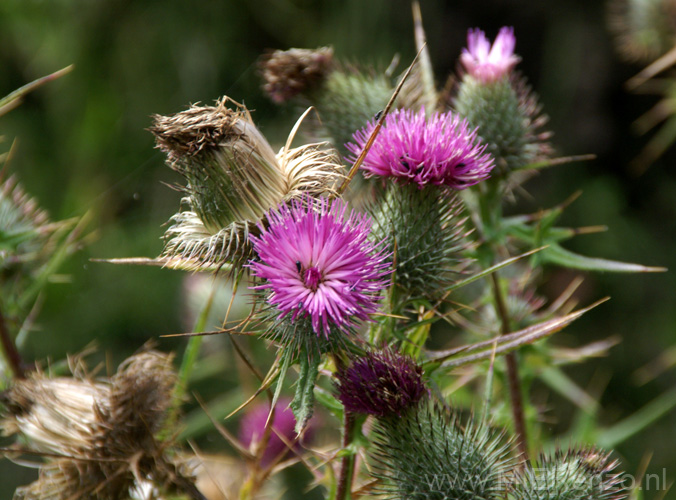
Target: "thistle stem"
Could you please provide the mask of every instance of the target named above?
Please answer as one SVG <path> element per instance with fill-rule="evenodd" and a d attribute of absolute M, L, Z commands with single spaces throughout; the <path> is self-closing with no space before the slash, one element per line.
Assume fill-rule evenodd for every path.
<path fill-rule="evenodd" d="M 337 486 L 335 500 L 347 500 L 351 499 L 351 491 L 354 472 L 355 460 L 356 454 L 347 454 L 341 458 L 340 471 Z M 353 414 L 344 409 L 343 424 L 342 448 L 345 449 L 351 444 L 355 428 L 355 419 Z"/>
<path fill-rule="evenodd" d="M 528 450 L 526 429 L 520 380 L 518 370 L 518 365 L 515 352 L 510 352 L 505 355 L 507 371 L 508 385 L 511 403 L 511 407 L 518 447 L 524 462 L 528 460 Z M 504 335 L 511 333 L 511 329 L 509 316 L 503 296 L 499 284 L 497 272 L 491 275 L 492 279 L 493 291 L 494 296 L 498 313 L 501 320 L 501 334 Z"/>
<path fill-rule="evenodd" d="M 0 338 L 4 355 L 16 379 L 21 379 L 25 378 L 25 372 L 24 372 L 22 359 L 12 338 L 1 310 L 0 311 Z"/>

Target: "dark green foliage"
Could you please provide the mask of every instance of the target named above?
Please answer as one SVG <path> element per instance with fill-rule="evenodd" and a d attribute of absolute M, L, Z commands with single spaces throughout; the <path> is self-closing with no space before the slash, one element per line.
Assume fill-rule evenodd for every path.
<path fill-rule="evenodd" d="M 431 405 L 428 400 L 422 400 L 418 408 L 412 409 L 402 417 L 378 419 L 372 434 L 374 442 L 374 475 L 383 480 L 382 488 L 386 498 L 392 500 L 474 500 L 503 498 L 506 486 L 507 475 L 513 465 L 513 460 L 508 458 L 509 444 L 502 439 L 502 435 L 485 424 L 469 420 L 465 427 L 449 409 Z"/>
<path fill-rule="evenodd" d="M 451 284 L 454 273 L 463 259 L 460 252 L 466 247 L 464 221 L 460 216 L 461 208 L 452 194 L 435 186 L 429 186 L 421 190 L 417 186 L 392 183 L 375 208 L 371 209 L 374 220 L 372 232 L 376 241 L 387 239 L 390 251 L 394 254 L 393 260 L 396 264 L 395 284 L 403 290 L 406 297 L 413 299 L 419 298 L 438 299 L 443 292 L 443 288 Z"/>
<path fill-rule="evenodd" d="M 534 467 L 528 466 L 521 473 L 516 476 L 514 490 L 511 497 L 515 500 L 618 500 L 627 498 L 627 492 L 621 485 L 618 475 L 612 472 L 617 463 L 609 460 L 609 455 L 593 449 L 581 449 L 564 452 L 557 450 L 553 456 L 542 456 Z"/>

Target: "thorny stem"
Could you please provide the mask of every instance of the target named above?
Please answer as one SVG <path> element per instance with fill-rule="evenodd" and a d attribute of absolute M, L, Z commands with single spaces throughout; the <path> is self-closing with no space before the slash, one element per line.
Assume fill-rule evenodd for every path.
<path fill-rule="evenodd" d="M 482 225 L 481 229 L 490 253 L 494 256 L 500 247 L 498 230 L 501 218 L 501 192 L 499 183 L 482 183 L 479 201 L 479 208 Z M 512 352 L 505 354 L 508 383 L 512 413 L 519 451 L 523 462 L 528 461 L 528 446 L 524 413 L 524 407 L 516 353 Z M 493 294 L 496 308 L 501 321 L 501 335 L 505 335 L 511 332 L 510 318 L 499 282 L 498 273 L 491 273 Z M 491 259 L 490 265 L 494 264 Z"/>
<path fill-rule="evenodd" d="M 336 495 L 335 500 L 347 500 L 351 498 L 351 491 L 356 455 L 352 453 L 342 456 L 340 467 L 340 471 L 337 486 Z M 343 424 L 342 448 L 347 449 L 350 445 L 353 438 L 355 427 L 355 416 L 350 412 L 344 409 Z"/>
<path fill-rule="evenodd" d="M 510 395 L 512 412 L 519 451 L 523 462 L 528 461 L 528 450 L 526 429 L 520 380 L 518 370 L 518 365 L 515 352 L 510 352 L 505 355 L 509 391 Z M 493 292 L 497 308 L 501 321 L 501 334 L 504 335 L 511 333 L 509 316 L 499 284 L 497 272 L 492 274 Z"/>
<path fill-rule="evenodd" d="M 25 378 L 25 372 L 24 372 L 22 359 L 12 338 L 1 310 L 0 311 L 0 337 L 4 354 L 7 361 L 16 379 L 21 379 Z"/>
<path fill-rule="evenodd" d="M 342 457 L 340 465 L 340 469 L 335 496 L 335 500 L 347 500 L 351 499 L 351 492 L 355 463 L 355 454 L 350 453 Z M 343 419 L 342 446 L 343 450 L 347 449 L 351 444 L 354 437 L 355 425 L 355 416 L 344 407 Z M 344 368 L 344 360 L 338 355 L 334 355 L 333 358 L 337 370 Z"/>

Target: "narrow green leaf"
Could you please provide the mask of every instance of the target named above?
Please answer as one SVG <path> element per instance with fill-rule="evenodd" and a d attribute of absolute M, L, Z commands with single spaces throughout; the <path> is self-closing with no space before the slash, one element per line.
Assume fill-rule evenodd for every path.
<path fill-rule="evenodd" d="M 301 353 L 299 360 L 300 370 L 294 398 L 290 405 L 296 418 L 296 433 L 301 434 L 312 416 L 314 408 L 314 391 L 315 383 L 319 372 L 320 356 L 308 356 L 307 353 Z"/>
<path fill-rule="evenodd" d="M 567 250 L 556 244 L 552 244 L 542 253 L 541 257 L 547 262 L 570 268 L 591 271 L 625 272 L 629 273 L 644 272 L 665 272 L 667 269 L 663 267 L 652 267 L 636 264 L 583 256 Z"/>
<path fill-rule="evenodd" d="M 432 353 L 426 365 L 439 364 L 444 367 L 454 367 L 491 358 L 492 354 L 500 355 L 554 334 L 593 308 L 606 301 L 607 298 L 599 301 L 588 307 L 572 313 L 560 318 L 556 318 L 518 331 L 489 340 L 445 351 Z"/>
<path fill-rule="evenodd" d="M 447 292 L 451 292 L 489 275 L 522 259 L 541 251 L 548 247 L 541 247 L 511 258 L 507 259 L 476 274 L 470 277 L 455 283 L 446 289 Z"/>
<path fill-rule="evenodd" d="M 12 92 L 0 100 L 0 115 L 27 94 L 43 84 L 58 78 L 70 72 L 74 68 L 73 64 L 66 67 L 51 74 L 35 80 L 27 84 Z"/>
<path fill-rule="evenodd" d="M 676 407 L 676 388 L 672 388 L 671 390 L 664 393 L 640 409 L 630 416 L 614 425 L 600 432 L 598 439 L 599 446 L 608 449 L 612 449 L 649 426 L 654 422 Z"/>

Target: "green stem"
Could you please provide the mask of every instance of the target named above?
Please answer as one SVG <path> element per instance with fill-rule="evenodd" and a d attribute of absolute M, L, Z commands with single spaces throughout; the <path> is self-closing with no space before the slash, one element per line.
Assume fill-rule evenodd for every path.
<path fill-rule="evenodd" d="M 356 454 L 350 453 L 342 456 L 335 500 L 351 500 L 351 491 L 353 479 Z M 345 410 L 343 418 L 343 428 L 342 447 L 345 451 L 351 444 L 354 436 L 355 426 L 355 418 L 353 414 Z"/>
<path fill-rule="evenodd" d="M 22 360 L 20 355 L 12 338 L 1 310 L 0 313 L 0 339 L 4 355 L 16 379 L 21 379 L 25 378 Z"/>

